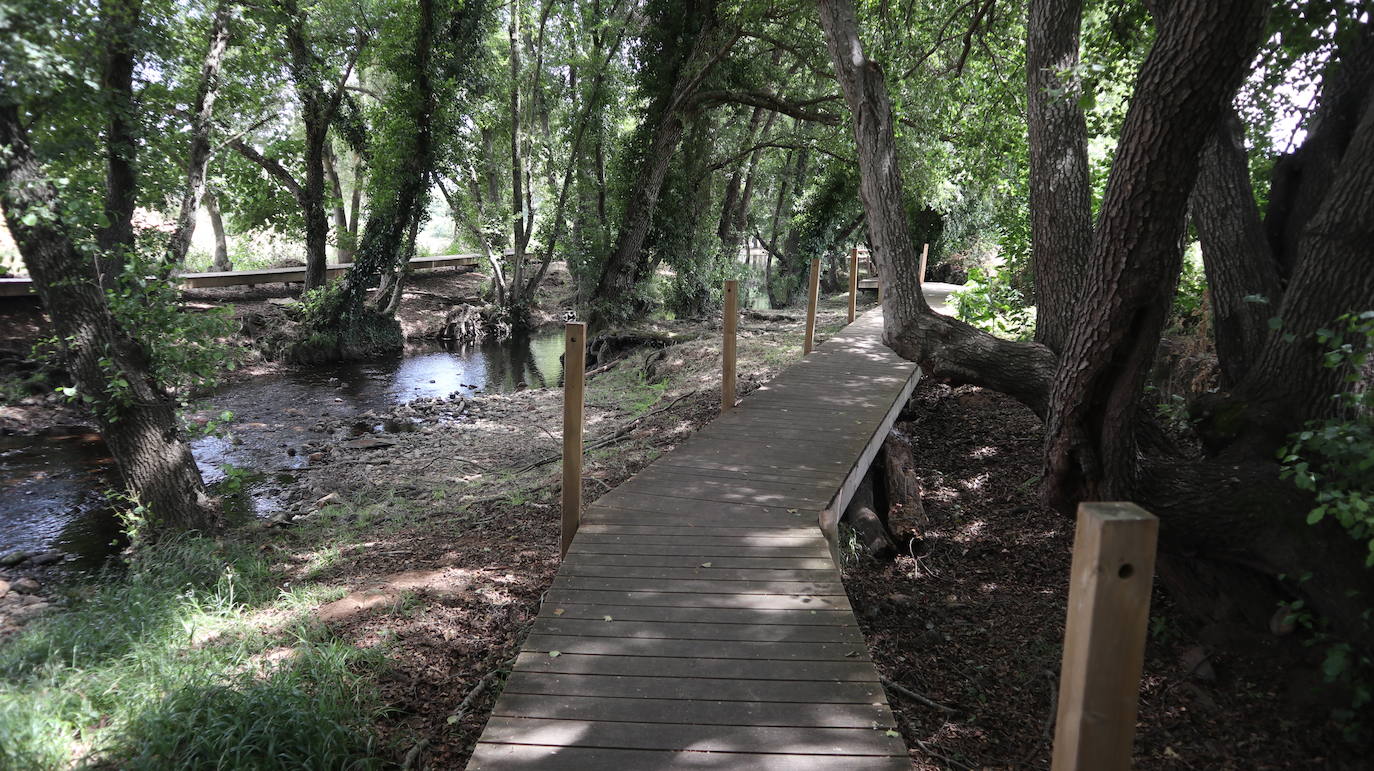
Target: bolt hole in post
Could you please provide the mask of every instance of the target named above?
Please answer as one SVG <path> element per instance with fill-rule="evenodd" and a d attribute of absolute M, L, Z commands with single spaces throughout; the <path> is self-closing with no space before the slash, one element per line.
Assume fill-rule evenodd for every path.
<path fill-rule="evenodd" d="M 584 392 L 586 336 L 586 324 L 579 322 L 572 322 L 565 325 L 563 445 L 561 510 L 562 520 L 560 555 L 565 557 L 580 523 L 582 484 Z"/>
<path fill-rule="evenodd" d="M 1129 564 L 1123 564 L 1118 571 L 1118 576 L 1123 579 L 1130 578 L 1134 572 L 1133 566 Z"/>
<path fill-rule="evenodd" d="M 724 284 L 723 336 L 722 345 L 722 403 L 721 408 L 722 414 L 734 407 L 736 398 L 736 335 L 738 316 L 738 303 L 737 280 L 726 280 Z"/>

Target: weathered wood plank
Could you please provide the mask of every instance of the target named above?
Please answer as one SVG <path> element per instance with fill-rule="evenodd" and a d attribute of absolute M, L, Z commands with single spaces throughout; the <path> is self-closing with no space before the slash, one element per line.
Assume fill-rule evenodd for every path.
<path fill-rule="evenodd" d="M 764 748 L 785 754 L 890 756 L 905 753 L 905 748 L 885 735 L 884 731 L 871 728 L 858 729 L 739 726 L 708 726 L 688 724 L 661 724 L 648 731 L 642 724 L 627 722 L 556 720 L 492 716 L 483 735 L 483 740 L 490 743 L 557 745 L 577 744 L 583 746 L 628 749 L 648 749 L 691 750 L 699 752 L 740 752 Z"/>
<path fill-rule="evenodd" d="M 589 577 L 560 574 L 555 579 L 553 587 L 557 589 L 607 591 L 655 592 L 668 594 L 689 593 L 736 595 L 772 595 L 787 594 L 792 595 L 839 596 L 844 594 L 843 585 L 838 582 L 808 582 L 786 581 L 683 579 L 621 578 Z"/>
<path fill-rule="evenodd" d="M 845 757 L 815 755 L 705 752 L 697 751 L 656 751 L 536 745 L 496 744 L 483 742 L 478 745 L 468 767 L 476 771 L 500 771 L 506 769 L 555 768 L 561 771 L 605 771 L 609 769 L 633 769 L 637 771 L 659 771 L 688 768 L 721 769 L 749 769 L 753 771 L 888 771 L 892 769 L 911 769 L 911 762 L 905 757 L 881 757 L 877 756 Z"/>
<path fill-rule="evenodd" d="M 857 623 L 848 608 L 802 609 L 758 608 L 708 608 L 641 605 L 622 605 L 579 602 L 557 602 L 552 597 L 545 605 L 545 614 L 564 619 L 578 618 L 602 620 L 606 614 L 623 621 L 644 621 L 704 624 L 745 624 L 763 626 L 777 625 L 792 626 L 837 626 L 856 627 Z"/>
<path fill-rule="evenodd" d="M 585 637 L 564 635 L 530 634 L 523 650 L 534 653 L 558 651 L 560 655 L 579 654 L 602 656 L 664 656 L 699 659 L 730 659 L 764 661 L 805 661 L 809 662 L 870 661 L 866 647 L 861 643 L 827 643 L 775 641 L 765 642 L 730 640 L 681 640 L 666 638 L 647 638 Z M 616 621 L 606 622 L 613 626 Z"/>
<path fill-rule="evenodd" d="M 533 694 L 512 694 L 511 698 L 503 700 L 495 713 L 503 716 L 574 720 L 651 723 L 686 723 L 701 725 L 889 729 L 895 725 L 890 711 L 884 705 L 700 700 L 565 696 L 556 700 Z"/>
<path fill-rule="evenodd" d="M 612 616 L 613 621 L 607 622 L 604 615 L 600 618 L 540 617 L 533 626 L 531 634 L 568 635 L 587 637 L 604 636 L 622 638 L 689 640 L 728 640 L 766 642 L 815 642 L 863 644 L 863 637 L 855 626 L 811 626 L 772 624 L 685 623 L 632 621 Z"/>
<path fill-rule="evenodd" d="M 884 703 L 885 695 L 878 682 L 842 682 L 803 680 L 771 680 L 691 678 L 520 672 L 511 673 L 503 694 L 542 694 L 552 696 L 580 696 L 646 698 L 671 694 L 678 698 L 747 701 L 844 704 L 861 704 Z"/>
<path fill-rule="evenodd" d="M 841 594 L 830 595 L 736 594 L 573 589 L 552 587 L 546 595 L 546 602 L 631 606 L 685 607 L 727 609 L 791 610 L 851 610 L 847 597 Z"/>

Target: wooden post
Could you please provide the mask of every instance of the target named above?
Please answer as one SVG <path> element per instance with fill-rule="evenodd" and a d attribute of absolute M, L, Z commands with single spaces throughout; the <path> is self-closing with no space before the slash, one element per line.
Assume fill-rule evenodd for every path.
<path fill-rule="evenodd" d="M 722 347 L 723 360 L 722 383 L 722 413 L 734 408 L 736 393 L 736 332 L 738 316 L 737 280 L 726 280 L 724 284 L 723 338 Z"/>
<path fill-rule="evenodd" d="M 853 323 L 856 317 L 858 281 L 858 251 L 857 246 L 851 249 L 851 255 L 849 275 L 849 293 L 848 322 Z"/>
<path fill-rule="evenodd" d="M 924 284 L 926 280 L 926 272 L 929 243 L 924 243 L 919 263 L 919 280 L 921 284 Z"/>
<path fill-rule="evenodd" d="M 585 354 L 586 344 L 586 324 L 579 322 L 572 322 L 565 325 L 563 442 L 562 473 L 562 524 L 560 556 L 565 556 L 578 529 L 580 521 L 582 482 Z"/>
<path fill-rule="evenodd" d="M 808 301 L 803 349 L 804 356 L 813 351 L 819 288 L 820 259 L 816 258 L 811 261 L 808 292 Z"/>
<path fill-rule="evenodd" d="M 1133 503 L 1080 503 L 1075 536 L 1052 765 L 1053 771 L 1128 771 L 1130 767 L 1155 558 L 1158 519 Z"/>

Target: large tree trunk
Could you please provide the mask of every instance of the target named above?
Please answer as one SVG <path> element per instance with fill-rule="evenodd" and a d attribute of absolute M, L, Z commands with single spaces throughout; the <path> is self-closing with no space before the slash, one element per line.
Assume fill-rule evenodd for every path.
<path fill-rule="evenodd" d="M 326 143 L 324 160 L 326 172 L 332 192 L 332 207 L 334 226 L 336 260 L 342 264 L 351 263 L 353 251 L 351 247 L 349 223 L 344 206 L 344 199 L 342 187 L 337 170 L 337 158 L 331 147 Z"/>
<path fill-rule="evenodd" d="M 1196 183 L 1189 202 L 1191 218 L 1198 232 L 1211 299 L 1215 340 L 1223 387 L 1229 388 L 1241 381 L 1250 367 L 1250 359 L 1258 353 L 1269 335 L 1268 321 L 1282 299 L 1279 274 L 1265 234 L 1250 182 L 1242 125 L 1234 109 L 1226 109 L 1204 149 Z"/>
<path fill-rule="evenodd" d="M 204 191 L 207 166 L 211 152 L 210 138 L 214 105 L 218 94 L 220 66 L 229 40 L 232 3 L 228 0 L 218 0 L 212 18 L 208 48 L 204 58 L 195 103 L 192 107 L 192 117 L 187 166 L 187 177 L 175 228 L 168 245 L 164 259 L 169 265 L 179 266 L 183 264 L 195 230 L 196 218 Z"/>
<path fill-rule="evenodd" d="M 212 190 L 207 190 L 203 196 L 203 200 L 211 225 L 214 237 L 214 256 L 212 266 L 212 271 L 228 271 L 232 270 L 228 255 L 227 242 L 217 195 Z"/>
<path fill-rule="evenodd" d="M 1086 124 L 1076 91 L 1060 80 L 1060 72 L 1073 70 L 1078 63 L 1082 0 L 1031 0 L 1029 5 L 1027 52 L 1030 208 L 1033 265 L 1036 293 L 1036 340 L 1055 351 L 1060 351 L 1079 310 L 1078 293 L 1087 265 L 1092 236 Z"/>
<path fill-rule="evenodd" d="M 692 101 L 706 75 L 733 43 L 735 35 L 721 42 L 713 3 L 707 3 L 706 17 L 693 37 L 691 50 L 678 70 L 671 92 L 661 96 L 650 144 L 641 160 L 627 199 L 615 248 L 607 258 L 592 296 L 595 300 L 589 317 L 589 335 L 605 329 L 635 285 L 646 277 L 649 266 L 642 249 L 673 154 L 682 136 Z M 714 49 L 724 41 L 724 50 Z"/>
<path fill-rule="evenodd" d="M 105 141 L 106 168 L 105 213 L 107 224 L 99 230 L 97 240 L 96 273 L 100 287 L 106 291 L 113 291 L 118 276 L 136 245 L 132 222 L 136 202 L 137 180 L 136 154 L 138 144 L 133 92 L 133 76 L 136 54 L 132 41 L 140 22 L 142 0 L 102 0 L 100 10 L 101 22 L 107 39 L 102 67 L 102 91 L 107 101 Z"/>
<path fill-rule="evenodd" d="M 1131 500 L 1134 495 L 1139 452 L 1134 431 L 1140 399 L 1170 307 L 1181 265 L 1184 216 L 1202 147 L 1225 104 L 1230 100 L 1258 41 L 1264 15 L 1262 0 L 1176 0 L 1158 23 L 1158 34 L 1138 77 L 1104 198 L 1076 321 L 1064 345 L 1053 389 L 1046 434 L 1046 473 L 1043 491 L 1048 502 L 1067 512 L 1080 500 Z"/>
<path fill-rule="evenodd" d="M 960 321 L 932 312 L 922 294 L 918 271 L 918 262 L 903 205 L 904 197 L 893 131 L 893 116 L 880 65 L 867 58 L 858 36 L 858 26 L 851 0 L 819 0 L 820 17 L 834 69 L 852 114 L 860 172 L 860 197 L 864 205 L 869 236 L 885 292 L 885 342 L 903 357 L 919 363 L 927 374 L 957 382 L 975 383 L 1008 393 L 1044 416 L 1048 411 L 1048 388 L 1055 365 L 1055 356 L 1046 346 L 1003 341 Z"/>
<path fill-rule="evenodd" d="M 140 504 L 147 507 L 155 526 L 179 529 L 204 529 L 214 526 L 217 516 L 215 504 L 206 494 L 189 446 L 180 434 L 174 401 L 150 376 L 147 352 L 119 326 L 100 287 L 87 279 L 90 269 L 63 224 L 61 202 L 33 153 L 21 123 L 19 110 L 0 86 L 0 144 L 10 150 L 0 165 L 0 191 L 3 195 L 5 221 L 18 246 L 49 316 L 80 395 L 86 397 L 128 489 Z M 33 215 L 37 215 L 36 225 L 24 224 Z"/>

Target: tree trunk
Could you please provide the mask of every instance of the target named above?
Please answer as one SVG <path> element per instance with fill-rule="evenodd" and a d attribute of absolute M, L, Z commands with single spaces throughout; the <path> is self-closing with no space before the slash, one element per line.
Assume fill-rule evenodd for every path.
<path fill-rule="evenodd" d="M 106 166 L 105 214 L 108 224 L 99 230 L 97 239 L 96 274 L 101 288 L 106 291 L 114 290 L 118 275 L 136 247 L 132 221 L 136 202 L 137 180 L 136 154 L 138 143 L 135 121 L 133 77 L 136 55 L 132 40 L 140 23 L 142 0 L 101 0 L 100 15 L 107 40 L 102 67 L 102 92 L 107 102 L 105 142 Z"/>
<path fill-rule="evenodd" d="M 693 37 L 691 50 L 677 73 L 672 90 L 662 97 L 650 144 L 638 167 L 634 182 L 628 196 L 615 248 L 607 258 L 592 296 L 595 301 L 589 317 L 589 335 L 604 330 L 635 285 L 646 277 L 648 265 L 642 249 L 672 157 L 685 128 L 686 114 L 702 80 L 736 38 L 732 35 L 722 51 L 712 51 L 713 44 L 720 43 L 713 6 L 706 11 L 708 17 Z"/>
<path fill-rule="evenodd" d="M 174 402 L 151 377 L 146 350 L 118 325 L 99 286 L 84 278 L 90 271 L 65 227 L 57 194 L 34 155 L 20 120 L 20 111 L 0 85 L 0 144 L 10 149 L 0 166 L 0 182 L 7 226 L 18 245 L 36 289 L 48 313 L 79 393 L 86 398 L 118 466 L 124 483 L 139 504 L 148 508 L 150 521 L 159 528 L 208 529 L 215 525 L 218 511 L 207 495 L 190 449 L 180 433 Z M 39 216 L 33 226 L 25 224 L 26 217 Z"/>
<path fill-rule="evenodd" d="M 1282 292 L 1276 263 L 1269 246 L 1251 186 L 1241 121 L 1233 108 L 1226 109 L 1204 148 L 1197 179 L 1189 203 L 1191 218 L 1199 235 L 1214 319 L 1214 335 L 1223 388 L 1231 388 L 1242 380 L 1250 367 L 1250 359 L 1260 351 L 1269 335 L 1268 320 L 1277 310 Z"/>
<path fill-rule="evenodd" d="M 228 257 L 227 242 L 217 195 L 211 190 L 207 190 L 203 197 L 203 202 L 208 214 L 214 236 L 214 258 L 212 266 L 212 271 L 229 271 L 233 269 Z"/>
<path fill-rule="evenodd" d="M 341 184 L 337 171 L 337 159 L 331 147 L 326 144 L 324 157 L 325 167 L 332 191 L 333 215 L 334 223 L 336 260 L 343 265 L 352 262 L 352 250 L 349 240 L 349 223 L 344 207 L 344 198 Z"/>
<path fill-rule="evenodd" d="M 516 0 L 511 6 L 508 27 L 509 49 L 509 72 L 510 76 L 509 99 L 511 114 L 510 158 L 510 169 L 512 180 L 512 217 L 513 251 L 509 285 L 506 293 L 508 302 L 514 306 L 522 306 L 525 301 L 523 294 L 525 248 L 528 238 L 526 231 L 531 224 L 530 215 L 525 209 L 526 195 L 525 157 L 523 153 L 521 103 L 519 86 L 520 80 L 520 67 L 518 27 L 521 4 Z"/>
<path fill-rule="evenodd" d="M 1175 0 L 1158 24 L 1157 38 L 1142 66 L 1123 128 L 1103 203 L 1077 317 L 1064 346 L 1055 379 L 1046 431 L 1046 474 L 1042 490 L 1048 503 L 1068 513 L 1080 500 L 1133 500 L 1138 461 L 1135 425 L 1141 395 L 1168 314 L 1181 265 L 1184 216 L 1201 149 L 1226 103 L 1230 100 L 1257 43 L 1264 16 L 1261 0 Z"/>
<path fill-rule="evenodd" d="M 218 94 L 220 66 L 229 40 L 232 5 L 230 0 L 218 0 L 213 13 L 207 52 L 204 58 L 195 103 L 192 107 L 192 117 L 187 166 L 187 176 L 176 225 L 168 245 L 164 259 L 169 265 L 179 266 L 183 264 L 195 230 L 196 218 L 204 191 L 207 165 L 211 152 L 210 138 L 214 105 Z"/>
<path fill-rule="evenodd" d="M 1090 181 L 1087 158 L 1087 129 L 1077 90 L 1060 80 L 1060 72 L 1072 71 L 1078 63 L 1082 0 L 1030 0 L 1027 51 L 1030 207 L 1033 264 L 1036 293 L 1036 340 L 1056 352 L 1060 351 L 1079 310 L 1077 299 L 1092 242 Z"/>
<path fill-rule="evenodd" d="M 917 258 L 903 205 L 904 197 L 893 132 L 893 117 L 881 67 L 867 58 L 857 34 L 858 26 L 851 0 L 819 0 L 820 17 L 834 69 L 853 115 L 860 171 L 860 197 L 863 202 L 872 250 L 885 288 L 884 341 L 900 355 L 921 365 L 926 374 L 952 381 L 972 383 L 1008 393 L 1043 416 L 1048 412 L 1048 387 L 1055 365 L 1055 355 L 1044 345 L 1015 343 L 998 339 L 967 324 L 931 311 L 921 291 Z"/>

